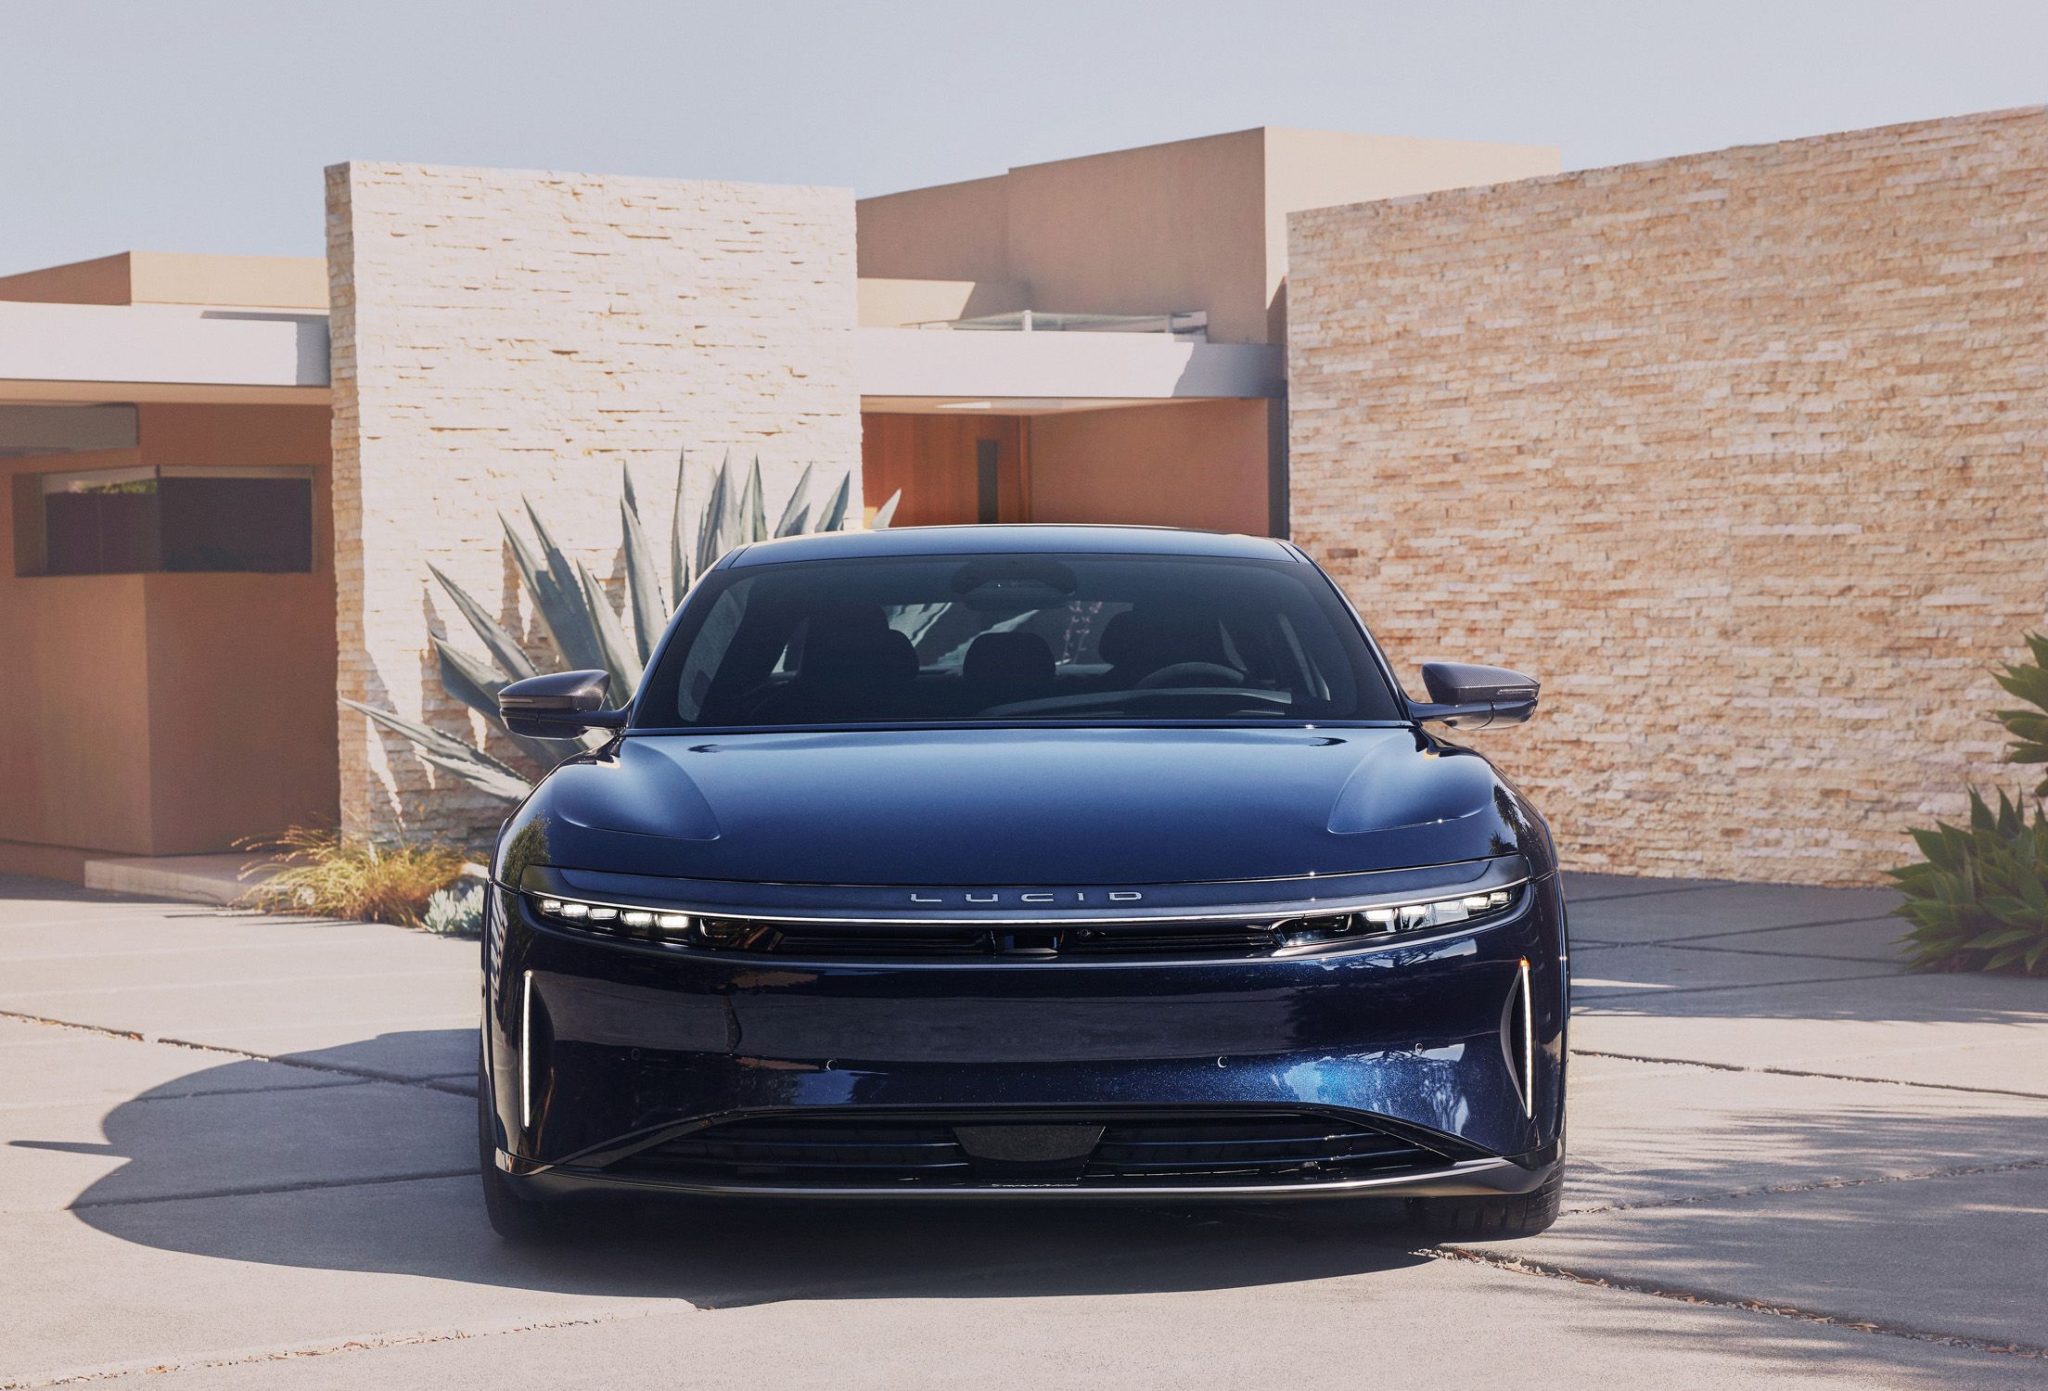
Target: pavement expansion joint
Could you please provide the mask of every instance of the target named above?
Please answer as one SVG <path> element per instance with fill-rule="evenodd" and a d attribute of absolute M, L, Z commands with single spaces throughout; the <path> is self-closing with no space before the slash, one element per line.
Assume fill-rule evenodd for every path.
<path fill-rule="evenodd" d="M 1795 986 L 1832 985 L 1863 981 L 1895 978 L 1905 974 L 1902 970 L 1895 968 L 1862 975 L 1777 980 L 1761 983 L 1751 982 L 1687 987 L 1616 990 L 1602 989 L 1600 993 L 1575 1000 L 1574 1012 L 1592 1012 L 1607 1001 L 1640 999 L 1646 997 L 1663 998 L 1733 991 L 1769 990 Z M 1666 944 L 1643 944 L 1660 947 Z"/>
<path fill-rule="evenodd" d="M 477 1171 L 473 1164 L 464 1167 L 394 1174 L 233 1187 L 178 1193 L 110 1198 L 72 1202 L 65 1210 L 72 1211 L 101 1208 L 258 1196 L 460 1178 L 473 1178 Z"/>
<path fill-rule="evenodd" d="M 0 1010 L 0 1018 L 83 1032 L 128 1041 L 163 1045 L 366 1081 L 375 1081 L 473 1098 L 474 1086 L 445 1080 L 451 1073 L 435 1077 L 418 1077 L 379 1070 L 328 1063 L 289 1055 L 276 1055 L 225 1046 L 72 1021 L 11 1010 Z"/>
<path fill-rule="evenodd" d="M 2036 1100 L 2048 1100 L 2048 1094 L 2022 1090 L 1882 1077 L 1765 1065 L 1754 1066 L 1696 1059 L 1673 1058 L 1608 1051 L 1574 1048 L 1570 1052 L 1575 1056 L 1736 1073 L 1750 1073 L 1851 1082 L 1862 1084 L 2019 1097 Z"/>
<path fill-rule="evenodd" d="M 1449 1245 L 1417 1249 L 1417 1256 L 1479 1264 L 1509 1273 L 1550 1279 L 1699 1306 L 1730 1309 L 1866 1334 L 2048 1362 L 2048 1347 L 1909 1327 L 1706 1290 L 1692 1290 L 1563 1266 L 1522 1256 Z"/>
<path fill-rule="evenodd" d="M 477 1330 L 447 1329 L 362 1337 L 321 1344 L 277 1348 L 178 1362 L 161 1362 L 84 1370 L 51 1377 L 0 1382 L 0 1391 L 43 1391 L 49 1388 L 157 1377 L 173 1373 L 218 1370 L 342 1354 L 598 1326 L 674 1314 L 675 1306 L 639 1311 L 618 1311 L 579 1317 L 567 1317 Z"/>
<path fill-rule="evenodd" d="M 1829 1191 L 1898 1183 L 2021 1172 L 2048 1168 L 2048 1158 L 2032 1158 L 2001 1163 L 1953 1166 L 1905 1173 L 1858 1176 L 1834 1176 L 1802 1181 L 1753 1186 L 1710 1193 L 1677 1196 L 1672 1198 L 1603 1204 L 1565 1209 L 1568 1215 L 1579 1216 L 1685 1207 L 1753 1197 Z"/>

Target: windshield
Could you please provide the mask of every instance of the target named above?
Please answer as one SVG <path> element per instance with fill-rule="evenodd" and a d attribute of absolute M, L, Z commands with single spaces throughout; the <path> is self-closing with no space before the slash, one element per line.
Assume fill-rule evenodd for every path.
<path fill-rule="evenodd" d="M 639 728 L 830 726 L 883 723 L 1199 720 L 1279 722 L 1397 720 L 1402 714 L 1348 611 L 1318 570 L 1300 562 L 1163 556 L 1021 554 L 821 560 L 729 567 L 705 577 L 646 684 L 632 723 Z"/>

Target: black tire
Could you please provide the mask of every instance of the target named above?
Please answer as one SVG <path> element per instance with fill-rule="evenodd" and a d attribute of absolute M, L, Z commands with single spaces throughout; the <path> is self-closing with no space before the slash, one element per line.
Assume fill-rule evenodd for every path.
<path fill-rule="evenodd" d="M 494 1117 L 491 1111 L 489 1085 L 480 1060 L 477 1083 L 479 1156 L 479 1170 L 486 1213 L 491 1227 L 500 1238 L 516 1244 L 539 1244 L 554 1239 L 560 1231 L 557 1211 L 549 1204 L 517 1193 L 496 1165 Z"/>
<path fill-rule="evenodd" d="M 1526 1194 L 1479 1197 L 1409 1199 L 1409 1226 L 1433 1238 L 1491 1240 L 1532 1236 L 1547 1230 L 1559 1216 L 1563 1184 L 1562 1165 L 1540 1187 Z"/>

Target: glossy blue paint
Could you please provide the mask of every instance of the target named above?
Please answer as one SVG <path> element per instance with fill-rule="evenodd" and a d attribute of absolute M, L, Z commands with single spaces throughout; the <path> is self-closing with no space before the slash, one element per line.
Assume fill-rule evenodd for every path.
<path fill-rule="evenodd" d="M 507 823 L 496 853 L 484 951 L 487 1138 L 522 1182 L 586 1175 L 679 1131 L 733 1116 L 850 1108 L 1007 1114 L 1096 1108 L 1293 1108 L 1370 1118 L 1458 1157 L 1511 1156 L 1534 1187 L 1554 1168 L 1562 1145 L 1567 1001 L 1565 911 L 1547 826 L 1491 762 L 1411 721 L 1319 726 L 1122 723 L 625 733 L 550 773 Z M 723 916 L 993 925 L 1218 916 L 1260 921 L 1475 892 L 1524 884 L 1513 913 L 1480 926 L 1302 956 L 1220 960 L 826 960 L 597 939 L 547 924 L 530 909 L 538 893 Z M 1281 541 L 1130 529 L 1001 527 L 810 537 L 741 550 L 726 565 L 869 555 L 1104 551 L 1306 559 Z M 1529 1076 L 1515 1071 L 1522 970 L 1529 978 Z"/>
<path fill-rule="evenodd" d="M 1077 728 L 935 729 L 632 736 L 556 770 L 516 814 L 507 833 L 545 839 L 547 863 L 589 870 L 749 882 L 934 885 L 1155 884 L 1370 871 L 1522 853 L 1547 866 L 1548 847 L 1529 811 L 1482 757 L 1402 726 L 1325 729 Z"/>

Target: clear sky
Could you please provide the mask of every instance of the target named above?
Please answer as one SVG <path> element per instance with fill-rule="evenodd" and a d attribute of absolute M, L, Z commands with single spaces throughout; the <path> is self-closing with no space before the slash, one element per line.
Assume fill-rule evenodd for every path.
<path fill-rule="evenodd" d="M 1900 121 L 2048 101 L 2048 0 L 1487 0 L 1324 0 L 1084 0 L 643 3 L 411 0 L 0 0 L 0 272 L 130 249 L 322 255 L 322 166 L 350 158 L 848 185 L 865 195 L 1001 171 L 1005 166 L 1265 124 L 1558 145 L 1571 169 Z"/>

